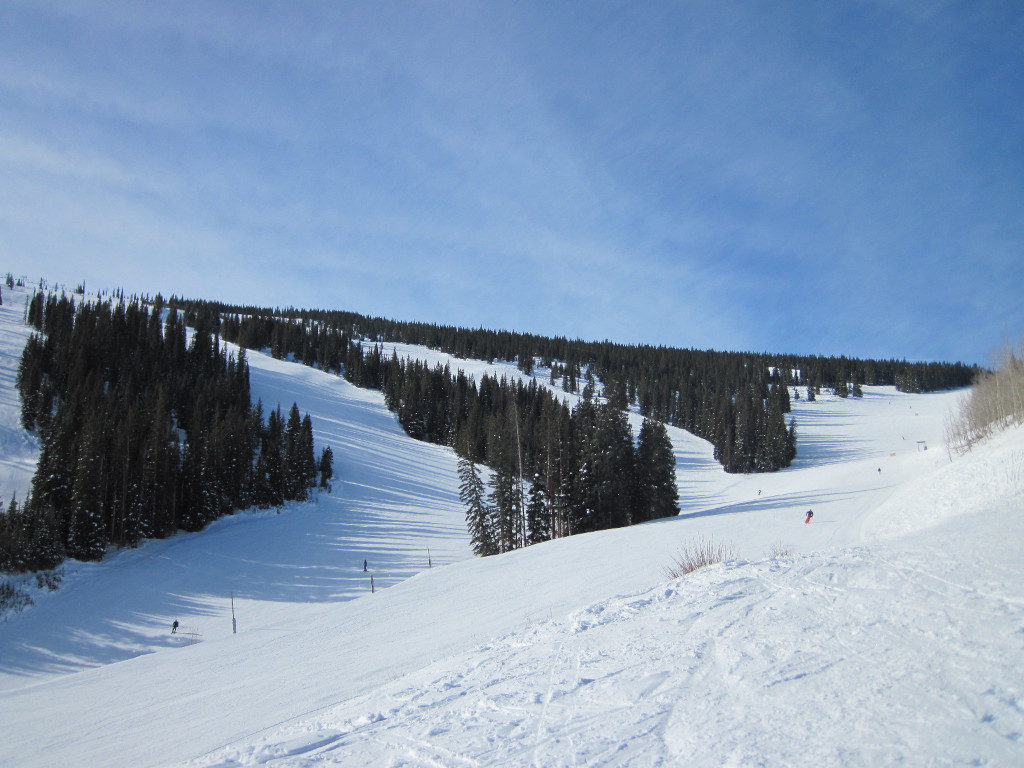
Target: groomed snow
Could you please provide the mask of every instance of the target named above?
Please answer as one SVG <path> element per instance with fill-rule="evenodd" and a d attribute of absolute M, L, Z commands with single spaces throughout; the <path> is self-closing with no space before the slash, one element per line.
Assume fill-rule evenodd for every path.
<path fill-rule="evenodd" d="M 1024 430 L 1013 430 L 953 462 L 942 446 L 942 421 L 963 393 L 905 395 L 888 388 L 868 388 L 864 399 L 795 401 L 800 456 L 792 469 L 770 475 L 728 476 L 714 463 L 708 443 L 673 429 L 683 516 L 642 526 L 566 539 L 483 560 L 471 556 L 458 497 L 454 454 L 406 438 L 378 395 L 309 368 L 249 352 L 253 390 L 268 407 L 296 403 L 312 416 L 318 450 L 329 443 L 335 452 L 335 488 L 310 503 L 228 517 L 199 534 L 152 542 L 95 564 L 69 563 L 61 590 L 35 594 L 36 605 L 0 624 L 0 766 L 291 766 L 1024 765 Z M 16 397 L 10 393 L 23 300 L 6 290 L 0 320 L 0 476 L 5 500 L 34 457 L 34 440 L 17 429 Z M 674 581 L 665 574 L 679 548 L 702 537 L 731 546 L 736 558 Z M 514 366 L 453 360 L 436 352 L 400 346 L 398 354 L 445 362 L 478 376 L 485 370 L 520 376 Z M 232 634 L 231 593 L 239 632 Z"/>

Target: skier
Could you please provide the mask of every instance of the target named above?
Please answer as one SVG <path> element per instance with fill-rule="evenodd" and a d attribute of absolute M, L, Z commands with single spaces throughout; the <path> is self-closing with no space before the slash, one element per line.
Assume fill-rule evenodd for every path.
<path fill-rule="evenodd" d="M 809 523 L 811 520 L 814 514 L 812 510 L 808 510 L 806 514 L 805 523 Z"/>
<path fill-rule="evenodd" d="M 367 572 L 367 568 L 368 564 L 366 560 L 364 558 L 363 571 L 363 572 Z"/>
<path fill-rule="evenodd" d="M 178 620 L 174 620 L 171 626 L 171 634 L 175 634 L 179 626 L 179 624 Z"/>

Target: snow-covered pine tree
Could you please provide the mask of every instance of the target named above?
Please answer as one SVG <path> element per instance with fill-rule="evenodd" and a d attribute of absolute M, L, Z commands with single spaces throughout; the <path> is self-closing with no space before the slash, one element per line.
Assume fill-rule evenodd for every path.
<path fill-rule="evenodd" d="M 528 495 L 527 510 L 527 538 L 529 545 L 551 539 L 552 517 L 552 506 L 544 475 L 538 472 L 534 476 Z"/>
<path fill-rule="evenodd" d="M 71 499 L 71 511 L 67 542 L 67 552 L 69 556 L 83 561 L 102 560 L 105 551 L 106 535 L 104 528 L 103 490 L 104 463 L 107 457 L 103 444 L 102 428 L 97 418 L 88 419 L 82 434 L 77 452 L 78 459 Z"/>

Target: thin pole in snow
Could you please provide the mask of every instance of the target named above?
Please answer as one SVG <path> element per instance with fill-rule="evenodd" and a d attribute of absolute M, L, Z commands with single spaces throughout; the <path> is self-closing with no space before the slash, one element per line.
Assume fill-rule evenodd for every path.
<path fill-rule="evenodd" d="M 371 595 L 375 592 L 373 575 L 370 576 L 371 588 Z"/>
<path fill-rule="evenodd" d="M 237 625 L 234 611 L 233 598 L 233 590 L 231 593 L 231 602 L 232 622 L 233 634 L 237 634 Z"/>

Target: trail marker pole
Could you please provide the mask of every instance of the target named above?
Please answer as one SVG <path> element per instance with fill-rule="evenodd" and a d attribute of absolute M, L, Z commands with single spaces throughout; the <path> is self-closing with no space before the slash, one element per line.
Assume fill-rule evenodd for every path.
<path fill-rule="evenodd" d="M 373 575 L 370 576 L 371 588 L 371 595 L 375 592 Z"/>
<path fill-rule="evenodd" d="M 231 593 L 231 602 L 232 622 L 233 634 L 237 634 L 237 625 L 234 611 L 233 598 L 233 590 Z"/>

